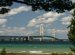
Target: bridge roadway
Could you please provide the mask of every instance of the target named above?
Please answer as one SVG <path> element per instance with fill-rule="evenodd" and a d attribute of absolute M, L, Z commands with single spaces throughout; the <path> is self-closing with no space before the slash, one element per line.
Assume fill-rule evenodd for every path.
<path fill-rule="evenodd" d="M 33 41 L 35 37 L 36 38 L 43 38 L 41 37 L 45 38 L 44 37 L 55 40 L 60 40 L 60 39 L 50 36 L 0 36 L 0 42 L 7 41 L 13 41 L 11 42 L 16 41 L 24 41 L 28 42 L 29 41 Z"/>

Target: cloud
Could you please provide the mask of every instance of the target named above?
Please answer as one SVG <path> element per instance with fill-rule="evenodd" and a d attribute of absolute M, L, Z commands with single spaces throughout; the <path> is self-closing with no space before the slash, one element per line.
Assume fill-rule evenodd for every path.
<path fill-rule="evenodd" d="M 74 9 L 73 9 L 69 12 L 64 13 L 62 18 L 60 19 L 62 20 L 60 20 L 63 25 L 70 25 L 71 24 L 71 20 L 73 16 L 72 15 L 74 11 Z M 75 1 L 75 0 L 74 0 L 74 1 Z"/>
<path fill-rule="evenodd" d="M 2 31 L 0 31 L 0 34 L 4 32 Z"/>
<path fill-rule="evenodd" d="M 48 18 L 46 21 L 46 23 L 51 23 L 57 20 L 56 18 Z"/>
<path fill-rule="evenodd" d="M 28 22 L 30 23 L 27 24 L 27 27 L 33 27 L 38 25 L 39 23 L 39 25 L 43 23 L 44 24 L 50 24 L 57 20 L 60 15 L 61 15 L 63 14 L 59 14 L 55 12 L 48 12 L 44 14 L 35 18 L 34 18 Z"/>
<path fill-rule="evenodd" d="M 7 19 L 0 19 L 0 25 L 5 24 L 7 21 Z"/>
<path fill-rule="evenodd" d="M 72 22 L 70 22 L 72 17 L 71 15 L 66 17 L 65 17 L 61 19 L 62 24 L 64 25 L 68 25 Z"/>
<path fill-rule="evenodd" d="M 9 27 L 1 29 L 0 28 L 1 32 L 0 30 L 0 35 L 8 35 L 6 36 L 11 35 L 9 36 L 17 35 L 15 36 L 19 35 L 19 36 L 23 35 L 27 35 L 28 32 L 26 28 L 24 27 Z"/>
<path fill-rule="evenodd" d="M 68 31 L 68 29 L 47 29 L 48 32 L 53 33 L 51 32 L 60 33 L 67 33 Z"/>
<path fill-rule="evenodd" d="M 66 30 L 56 30 L 57 33 L 67 33 L 68 32 L 67 28 Z"/>
<path fill-rule="evenodd" d="M 8 13 L 4 14 L 0 14 L 0 25 L 6 23 L 7 21 L 8 20 L 4 18 L 7 16 L 10 16 L 15 15 L 22 12 L 26 12 L 31 10 L 31 6 L 30 6 L 24 5 L 26 6 L 19 6 L 21 7 L 11 9 Z M 8 8 L 10 7 L 6 7 L 4 8 Z M 1 6 L 0 9 L 2 8 Z"/>
<path fill-rule="evenodd" d="M 17 14 L 22 12 L 31 10 L 31 7 L 29 6 L 20 6 L 20 7 L 12 9 L 11 10 L 8 14 L 9 16 Z"/>
<path fill-rule="evenodd" d="M 55 12 L 48 12 L 44 14 L 35 18 L 34 18 L 28 22 L 27 27 L 36 27 L 37 25 L 37 27 L 42 23 L 47 24 L 51 24 L 55 22 L 57 19 L 58 21 L 58 17 L 64 14 L 62 13 L 59 14 Z M 13 27 L 15 28 L 8 27 L 8 28 L 4 30 L 4 33 L 8 35 L 9 35 L 10 32 L 10 35 L 30 35 L 35 33 L 35 31 L 36 30 L 30 31 L 32 30 L 27 30 L 27 28 L 23 27 Z M 11 10 L 9 13 L 2 15 L 0 15 L 0 17 L 4 17 L 0 19 L 4 19 L 6 16 L 10 16 L 21 13 L 21 12 L 25 12 L 26 10 L 26 12 L 31 10 L 31 7 L 29 6 L 30 7 L 26 6 L 20 6 L 20 7 L 12 9 Z M 68 17 L 64 17 L 64 19 L 63 17 L 61 21 L 63 25 L 64 24 L 65 24 L 66 21 L 68 23 L 69 20 L 67 19 L 70 17 L 66 18 Z M 55 30 L 59 33 L 67 32 L 65 30 Z M 36 33 L 40 34 L 37 32 L 36 32 Z M 35 11 L 38 12 L 40 11 Z M 4 21 L 4 23 L 5 23 L 5 22 Z M 37 34 L 35 34 L 35 35 L 36 35 Z"/>
<path fill-rule="evenodd" d="M 4 23 L 1 27 L 3 28 L 7 26 L 5 25 Z"/>
<path fill-rule="evenodd" d="M 36 21 L 38 21 L 36 19 L 32 19 L 32 20 L 28 22 L 30 23 L 26 26 L 29 27 L 30 26 L 31 27 L 36 25 Z"/>
<path fill-rule="evenodd" d="M 11 16 L 22 12 L 26 12 L 31 10 L 31 6 L 24 5 L 26 6 L 19 6 L 21 7 L 11 9 L 8 13 L 4 14 L 0 14 L 0 18 L 1 17 Z"/>
<path fill-rule="evenodd" d="M 70 25 L 72 23 L 70 22 L 62 22 L 62 24 L 66 25 Z"/>
<path fill-rule="evenodd" d="M 54 18 L 61 15 L 62 14 L 59 14 L 55 12 L 48 12 L 44 14 L 43 13 L 42 17 L 47 18 Z"/>

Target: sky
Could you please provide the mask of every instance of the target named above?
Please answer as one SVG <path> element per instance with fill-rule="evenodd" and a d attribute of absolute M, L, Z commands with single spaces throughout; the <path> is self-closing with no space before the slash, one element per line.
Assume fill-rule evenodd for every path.
<path fill-rule="evenodd" d="M 68 38 L 67 34 L 69 29 L 67 29 L 67 26 L 71 24 L 70 23 L 72 17 L 71 13 L 72 15 L 73 10 L 69 11 L 65 11 L 64 13 L 57 13 L 54 11 L 47 12 L 43 10 L 32 11 L 31 8 L 32 10 L 31 6 L 28 6 L 24 4 L 15 3 L 14 1 L 14 3 L 10 8 L 11 10 L 7 13 L 2 15 L 1 13 L 0 16 L 0 36 L 21 36 L 34 35 L 32 36 L 40 35 L 40 25 L 43 24 L 44 30 L 44 35 L 53 36 L 53 29 L 55 31 L 54 34 L 55 32 L 55 37 L 58 38 L 63 39 L 67 39 Z M 74 2 L 75 0 L 72 1 Z"/>

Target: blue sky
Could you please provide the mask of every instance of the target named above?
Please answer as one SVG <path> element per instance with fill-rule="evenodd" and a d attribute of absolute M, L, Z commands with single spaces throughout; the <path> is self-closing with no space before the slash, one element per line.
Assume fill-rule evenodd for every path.
<path fill-rule="evenodd" d="M 53 34 L 52 33 L 54 29 L 56 35 L 54 36 L 58 38 L 64 38 L 62 39 L 67 38 L 68 38 L 67 35 L 67 30 L 68 32 L 67 26 L 70 24 L 71 16 L 72 18 L 71 14 L 73 10 L 69 11 L 71 12 L 65 11 L 67 12 L 61 13 L 59 14 L 53 11 L 54 12 L 47 12 L 43 10 L 39 10 L 35 11 L 36 12 L 31 11 L 31 6 L 29 6 L 22 4 L 14 3 L 11 8 L 11 11 L 9 13 L 2 15 L 0 15 L 0 35 L 3 36 L 1 35 L 5 36 L 8 35 L 6 36 L 10 35 L 8 36 L 13 35 L 14 36 L 15 35 L 19 36 L 20 35 L 24 35 L 22 36 L 27 35 L 39 35 L 40 25 L 41 24 L 45 25 L 44 26 L 44 32 L 45 30 L 44 35 L 48 35 L 52 36 Z"/>

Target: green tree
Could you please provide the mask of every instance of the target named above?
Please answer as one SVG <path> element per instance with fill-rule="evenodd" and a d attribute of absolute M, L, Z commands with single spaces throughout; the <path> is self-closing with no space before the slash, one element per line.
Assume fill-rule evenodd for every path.
<path fill-rule="evenodd" d="M 74 11 L 72 15 L 71 24 L 67 27 L 70 29 L 68 33 L 68 37 L 70 41 L 73 45 L 71 48 L 72 51 L 75 52 L 75 8 Z"/>
<path fill-rule="evenodd" d="M 69 10 L 68 11 L 74 8 L 75 3 L 72 2 L 72 0 L 0 0 L 0 7 L 10 6 L 14 4 L 12 3 L 15 2 L 28 5 L 31 6 L 32 6 L 32 11 L 35 11 L 39 9 L 41 10 L 42 9 L 46 11 L 51 11 L 55 10 L 56 12 L 61 13 L 65 11 L 65 10 Z M 3 8 L 0 12 L 0 14 L 4 14 L 8 12 L 9 11 L 11 11 L 7 8 L 6 7 L 3 11 Z M 5 10 L 6 10 L 6 11 L 5 12 Z"/>
<path fill-rule="evenodd" d="M 1 52 L 1 55 L 6 55 L 6 51 L 4 47 Z"/>

